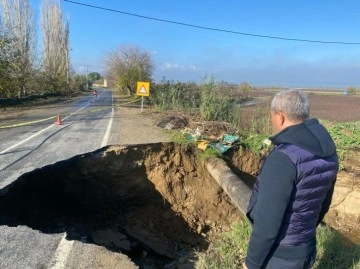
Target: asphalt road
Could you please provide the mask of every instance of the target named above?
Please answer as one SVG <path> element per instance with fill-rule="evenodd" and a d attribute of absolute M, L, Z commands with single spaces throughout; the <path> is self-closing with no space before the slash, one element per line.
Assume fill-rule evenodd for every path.
<path fill-rule="evenodd" d="M 0 129 L 0 195 L 6 191 L 7 187 L 21 175 L 25 173 L 44 166 L 76 155 L 95 150 L 110 143 L 112 135 L 116 134 L 120 125 L 113 116 L 112 99 L 112 91 L 99 89 L 97 100 L 90 94 L 69 102 L 37 108 L 25 111 L 15 118 L 7 118 L 3 114 L 0 126 L 10 125 L 14 126 L 20 123 L 38 121 L 21 127 Z M 103 259 L 117 259 L 116 268 L 137 268 L 123 255 L 119 258 L 120 254 L 108 253 L 104 250 L 96 250 L 92 245 L 67 240 L 65 234 L 45 234 L 25 226 L 12 227 L 3 222 L 0 226 L 0 268 L 5 269 L 76 268 L 107 268 L 101 266 L 101 261 L 95 256 L 100 252 Z M 97 265 L 89 266 L 89 257 L 97 260 Z M 58 114 L 61 118 L 63 124 L 59 125 L 54 123 Z M 83 253 L 83 257 L 74 258 L 73 252 Z M 71 263 L 67 260 L 73 256 Z M 86 267 L 80 266 L 86 262 Z M 39 121 L 43 119 L 49 120 Z"/>
<path fill-rule="evenodd" d="M 7 186 L 21 175 L 35 169 L 70 157 L 97 149 L 109 143 L 108 139 L 111 133 L 107 130 L 109 126 L 113 124 L 112 111 L 112 91 L 98 90 L 99 96 L 95 99 L 91 94 L 69 103 L 64 103 L 32 110 L 27 112 L 24 116 L 14 120 L 8 121 L 13 126 L 20 123 L 35 121 L 52 117 L 49 120 L 19 127 L 0 129 L 0 190 Z M 60 115 L 62 125 L 55 124 L 58 115 Z M 2 120 L 2 126 L 7 125 L 6 121 Z"/>

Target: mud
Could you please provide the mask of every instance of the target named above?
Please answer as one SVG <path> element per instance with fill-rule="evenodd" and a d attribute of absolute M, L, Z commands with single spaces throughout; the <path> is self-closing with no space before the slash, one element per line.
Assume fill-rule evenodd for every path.
<path fill-rule="evenodd" d="M 212 236 L 229 228 L 232 222 L 241 218 L 240 213 L 227 196 L 206 171 L 201 161 L 196 156 L 194 146 L 169 143 L 158 143 L 158 144 L 127 146 L 113 146 L 51 165 L 24 175 L 10 186 L 6 195 L 0 198 L 0 209 L 3 213 L 1 219 L 1 225 L 24 225 L 48 233 L 67 232 L 68 238 L 105 247 L 112 251 L 125 253 L 141 268 L 161 268 L 181 263 L 190 265 L 194 263 L 194 251 L 206 250 Z"/>

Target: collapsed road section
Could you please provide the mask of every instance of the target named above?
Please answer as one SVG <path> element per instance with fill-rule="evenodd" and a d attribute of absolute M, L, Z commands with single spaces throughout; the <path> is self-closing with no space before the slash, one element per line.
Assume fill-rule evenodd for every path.
<path fill-rule="evenodd" d="M 204 250 L 208 247 L 210 237 L 219 232 L 229 229 L 231 223 L 241 218 L 241 214 L 221 187 L 210 175 L 201 159 L 197 158 L 193 146 L 170 143 L 157 143 L 144 145 L 122 146 L 112 146 L 56 163 L 23 175 L 9 186 L 6 194 L 0 198 L 0 209 L 3 214 L 0 225 L 19 226 L 26 226 L 47 234 L 67 233 L 65 238 L 105 247 L 108 251 L 125 253 L 141 268 L 176 268 L 171 266 L 180 263 L 193 263 L 193 252 Z"/>
<path fill-rule="evenodd" d="M 253 175 L 258 171 L 261 161 L 259 156 L 243 149 L 232 150 L 226 155 L 227 164 L 222 160 L 205 161 L 199 157 L 194 146 L 186 144 L 164 143 L 124 146 L 110 146 L 38 169 L 23 175 L 1 192 L 0 201 L 0 228 L 2 236 L 0 246 L 0 268 L 86 268 L 90 266 L 95 269 L 112 268 L 123 268 L 124 264 L 129 268 L 192 268 L 196 262 L 194 251 L 205 251 L 215 236 L 220 232 L 228 230 L 231 224 L 240 219 L 246 208 L 250 193 L 250 187 L 254 180 Z M 52 266 L 57 259 L 62 261 L 62 267 Z M 330 209 L 328 222 L 334 212 L 339 215 L 335 209 Z M 22 249 L 32 247 L 32 256 Z M 6 266 L 22 260 L 22 265 Z M 338 203 L 339 196 L 334 195 L 335 207 Z M 43 246 L 47 251 L 43 252 L 38 246 Z M 76 261 L 82 256 L 83 261 Z M 124 261 L 124 257 L 132 259 Z"/>

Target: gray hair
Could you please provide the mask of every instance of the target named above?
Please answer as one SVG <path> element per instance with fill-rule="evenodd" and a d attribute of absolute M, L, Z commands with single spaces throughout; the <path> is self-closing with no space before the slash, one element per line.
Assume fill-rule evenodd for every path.
<path fill-rule="evenodd" d="M 287 116 L 289 120 L 294 121 L 304 121 L 309 118 L 310 111 L 310 107 L 307 95 L 303 91 L 299 90 L 288 90 L 277 93 L 272 100 L 270 108 L 274 111 L 283 112 Z"/>

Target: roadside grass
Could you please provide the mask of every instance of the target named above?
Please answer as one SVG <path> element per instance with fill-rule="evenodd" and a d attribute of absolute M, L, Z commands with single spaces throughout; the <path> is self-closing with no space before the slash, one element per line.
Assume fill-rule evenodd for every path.
<path fill-rule="evenodd" d="M 317 269 L 360 269 L 360 244 L 356 245 L 352 243 L 347 240 L 338 232 L 334 230 L 327 226 L 322 226 L 318 228 L 317 235 L 317 259 L 314 268 Z"/>
<path fill-rule="evenodd" d="M 202 253 L 198 252 L 197 255 L 198 260 L 195 268 L 200 269 L 227 269 L 242 268 L 242 264 L 246 256 L 246 252 L 247 244 L 249 240 L 251 232 L 251 228 L 247 221 L 233 223 L 229 232 L 225 232 L 219 235 L 219 237 L 211 244 L 206 252 Z"/>
<path fill-rule="evenodd" d="M 245 258 L 247 247 L 251 233 L 251 227 L 248 222 L 244 220 L 245 221 L 233 223 L 229 232 L 224 232 L 211 244 L 206 252 L 198 252 L 196 256 L 198 259 L 196 265 L 196 269 L 229 269 L 240 268 Z M 316 262 L 313 268 L 316 269 L 360 269 L 360 246 L 349 242 L 336 231 L 326 226 L 319 226 L 317 232 L 317 255 Z"/>
<path fill-rule="evenodd" d="M 209 147 L 204 151 L 202 151 L 197 154 L 197 156 L 200 160 L 200 161 L 204 162 L 209 159 L 214 158 L 220 158 L 221 156 L 221 154 L 217 151 L 214 149 L 210 147 Z"/>
<path fill-rule="evenodd" d="M 177 131 L 170 130 L 166 130 L 167 134 L 168 132 L 172 138 L 172 141 L 176 143 L 183 144 L 192 144 L 196 143 L 194 141 L 190 141 L 186 139 L 186 138 L 181 132 Z"/>
<path fill-rule="evenodd" d="M 260 154 L 262 149 L 263 149 L 268 146 L 264 145 L 264 141 L 271 135 L 265 134 L 243 133 L 242 135 L 241 133 L 240 140 L 241 144 L 248 148 L 255 153 L 256 153 Z"/>

